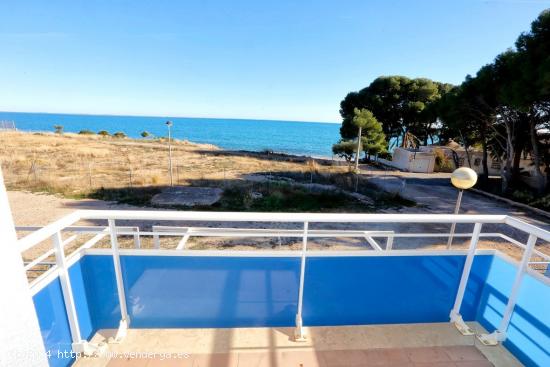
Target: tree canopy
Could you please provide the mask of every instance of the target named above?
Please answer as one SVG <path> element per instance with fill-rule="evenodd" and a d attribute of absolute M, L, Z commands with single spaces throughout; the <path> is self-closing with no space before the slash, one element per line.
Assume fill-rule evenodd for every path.
<path fill-rule="evenodd" d="M 483 174 L 480 183 L 486 182 L 488 178 L 488 156 L 501 160 L 502 191 L 507 191 L 511 186 L 518 185 L 521 174 L 520 163 L 522 157 L 532 157 L 532 174 L 539 192 L 544 191 L 550 178 L 550 67 L 550 9 L 541 13 L 531 25 L 531 29 L 518 37 L 514 47 L 497 55 L 492 63 L 482 66 L 474 76 L 467 75 L 462 83 L 456 86 L 423 78 L 409 78 L 405 76 L 380 76 L 360 91 L 348 93 L 339 105 L 342 122 L 340 134 L 344 142 L 358 136 L 358 126 L 354 123 L 355 109 L 368 109 L 381 125 L 381 129 L 391 146 L 408 144 L 411 136 L 423 143 L 436 142 L 444 143 L 452 138 L 464 146 L 467 154 L 472 147 L 480 147 L 483 151 Z M 368 150 L 369 141 L 365 141 L 365 149 Z"/>
<path fill-rule="evenodd" d="M 350 92 L 340 104 L 340 111 L 343 121 L 340 132 L 343 139 L 351 139 L 357 135 L 357 127 L 353 124 L 354 108 L 365 108 L 371 111 L 378 121 L 382 124 L 383 132 L 389 139 L 398 138 L 407 132 L 414 134 L 424 141 L 434 134 L 433 115 L 427 110 L 427 106 L 441 98 L 442 93 L 450 89 L 452 85 L 437 82 L 424 78 L 411 79 L 404 76 L 382 76 L 377 78 L 367 87 L 357 92 Z"/>

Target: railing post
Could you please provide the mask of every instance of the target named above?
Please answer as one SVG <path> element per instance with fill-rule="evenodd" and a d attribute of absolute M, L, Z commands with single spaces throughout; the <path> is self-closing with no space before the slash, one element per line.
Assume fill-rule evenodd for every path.
<path fill-rule="evenodd" d="M 134 245 L 136 249 L 140 249 L 141 248 L 140 233 L 139 227 L 136 227 L 134 232 Z"/>
<path fill-rule="evenodd" d="M 520 287 L 535 245 L 537 241 L 537 237 L 535 235 L 531 234 L 528 239 L 521 261 L 518 267 L 510 295 L 500 324 L 497 330 L 489 334 L 480 335 L 478 339 L 485 345 L 495 345 L 505 340 L 507 336 L 506 334 L 510 321 L 513 312 L 516 304 L 519 293 Z"/>
<path fill-rule="evenodd" d="M 296 318 L 295 341 L 306 341 L 306 336 L 303 329 L 302 313 L 303 303 L 303 298 L 304 282 L 306 262 L 307 243 L 308 231 L 308 222 L 304 222 L 303 233 L 303 239 L 301 259 L 300 276 L 299 287 L 298 304 L 298 308 Z"/>
<path fill-rule="evenodd" d="M 389 251 L 393 249 L 393 242 L 394 238 L 393 233 L 389 235 L 388 235 L 386 243 L 386 251 Z"/>
<path fill-rule="evenodd" d="M 62 290 L 62 293 L 69 325 L 72 341 L 72 345 L 71 346 L 74 353 L 90 356 L 102 351 L 107 347 L 103 342 L 97 345 L 82 339 L 72 291 L 71 283 L 68 270 L 69 270 L 64 253 L 64 245 L 61 234 L 58 230 L 52 237 L 52 240 L 55 251 L 56 263 L 59 273 L 59 278 Z"/>
<path fill-rule="evenodd" d="M 160 237 L 157 233 L 153 234 L 153 238 L 154 248 L 156 249 L 160 249 Z M 154 229 L 153 231 L 155 232 Z"/>
<path fill-rule="evenodd" d="M 56 232 L 52 237 L 52 240 L 55 251 L 56 262 L 59 272 L 59 278 L 62 290 L 63 297 L 71 334 L 73 350 L 78 353 L 75 349 L 78 349 L 77 345 L 83 343 L 81 336 L 72 290 L 69 274 L 64 252 L 64 248 L 62 238 L 60 232 Z"/>
<path fill-rule="evenodd" d="M 121 315 L 121 320 L 117 334 L 115 338 L 115 342 L 120 342 L 124 337 L 130 322 L 127 310 L 126 300 L 123 280 L 120 259 L 116 228 L 114 219 L 108 219 L 111 244 L 113 255 L 113 261 L 118 295 Z"/>
<path fill-rule="evenodd" d="M 460 315 L 460 311 L 469 276 L 473 262 L 481 230 L 482 224 L 480 223 L 475 223 L 473 233 L 470 242 L 470 244 L 464 265 L 460 282 L 455 301 L 454 306 L 450 314 L 450 321 L 454 323 L 458 330 L 464 335 L 473 335 L 474 333 L 465 323 Z"/>

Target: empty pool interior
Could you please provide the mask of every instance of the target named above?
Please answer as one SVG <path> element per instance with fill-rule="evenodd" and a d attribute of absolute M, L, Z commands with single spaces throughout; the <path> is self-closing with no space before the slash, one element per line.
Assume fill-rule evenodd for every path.
<path fill-rule="evenodd" d="M 261 350 L 272 358 L 283 358 L 282 354 L 305 347 L 304 353 L 353 350 L 355 354 L 379 348 L 398 348 L 477 346 L 474 338 L 463 336 L 448 322 L 465 262 L 465 254 L 419 254 L 403 256 L 324 256 L 307 255 L 304 281 L 303 320 L 310 334 L 306 344 L 290 341 L 297 311 L 300 268 L 300 256 L 187 256 L 134 255 L 122 250 L 120 258 L 128 311 L 131 322 L 129 333 L 121 345 L 111 345 L 112 350 L 161 351 L 164 346 L 173 346 L 175 351 L 199 355 L 211 353 L 244 353 L 248 351 L 223 349 L 226 344 L 232 345 L 236 339 L 253 349 L 257 340 L 276 341 L 277 352 Z M 504 347 L 478 348 L 494 365 L 514 365 L 515 358 L 525 365 L 532 366 L 550 365 L 550 314 L 550 291 L 548 279 L 528 271 L 524 277 Z M 68 269 L 82 338 L 101 338 L 101 330 L 116 329 L 120 320 L 120 310 L 112 256 L 98 250 L 88 250 Z M 500 322 L 518 266 L 499 252 L 475 255 L 460 314 L 478 330 L 494 331 Z M 54 277 L 43 284 L 33 297 L 46 347 L 53 351 L 71 349 L 71 337 L 59 279 Z M 74 361 L 58 357 L 53 353 L 51 366 L 68 366 Z M 194 340 L 204 340 L 205 350 L 191 346 Z M 429 336 L 422 337 L 424 328 L 436 328 Z M 78 362 L 102 364 L 101 360 L 86 359 Z M 449 350 L 434 350 L 436 354 L 449 356 Z M 318 358 L 321 364 L 332 358 L 324 355 Z"/>

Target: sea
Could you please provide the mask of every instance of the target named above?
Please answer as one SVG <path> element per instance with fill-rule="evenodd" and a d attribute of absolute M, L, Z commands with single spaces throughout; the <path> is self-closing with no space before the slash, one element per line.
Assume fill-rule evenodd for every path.
<path fill-rule="evenodd" d="M 65 132 L 73 132 L 77 133 L 82 130 L 90 130 L 94 132 L 105 130 L 112 134 L 120 131 L 133 138 L 141 138 L 141 132 L 146 131 L 154 136 L 163 137 L 168 135 L 166 120 L 172 121 L 172 134 L 173 138 L 192 142 L 212 144 L 224 149 L 231 150 L 261 151 L 268 150 L 275 152 L 316 157 L 332 157 L 331 146 L 339 140 L 339 132 L 340 124 L 336 123 L 238 119 L 208 118 L 185 118 L 181 117 L 93 115 L 38 113 L 6 112 L 0 112 L 0 121 L 13 121 L 18 130 L 27 131 L 54 131 L 54 125 L 62 125 Z"/>

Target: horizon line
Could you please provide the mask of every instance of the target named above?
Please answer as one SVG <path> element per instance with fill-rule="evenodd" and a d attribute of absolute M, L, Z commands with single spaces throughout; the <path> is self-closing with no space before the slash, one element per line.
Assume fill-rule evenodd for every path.
<path fill-rule="evenodd" d="M 294 120 L 296 119 L 288 120 L 279 119 L 259 118 L 250 118 L 228 117 L 181 116 L 156 115 L 150 115 L 114 114 L 104 113 L 106 114 L 98 113 L 99 114 L 91 113 L 80 113 L 58 112 L 30 111 L 10 111 L 0 110 L 0 113 L 10 113 L 33 114 L 63 115 L 78 115 L 89 116 L 112 117 L 139 117 L 162 118 L 171 119 L 169 118 L 188 119 L 208 119 L 231 120 L 244 120 L 259 121 L 282 122 L 314 123 L 333 124 L 341 124 L 341 122 L 320 121 L 304 120 Z"/>

